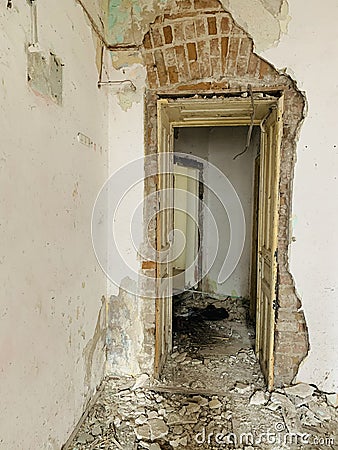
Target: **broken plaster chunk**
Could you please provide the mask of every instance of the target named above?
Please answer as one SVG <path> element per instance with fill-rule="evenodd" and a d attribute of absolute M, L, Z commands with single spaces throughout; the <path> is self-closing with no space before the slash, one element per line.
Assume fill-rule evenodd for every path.
<path fill-rule="evenodd" d="M 292 411 L 296 410 L 294 405 L 288 397 L 282 394 L 277 392 L 273 392 L 271 395 L 270 400 L 271 404 L 269 405 L 269 409 L 273 410 L 277 410 L 280 407 L 284 408 L 288 410 Z"/>
<path fill-rule="evenodd" d="M 118 428 L 121 426 L 121 422 L 122 423 L 120 418 L 116 418 L 113 422 L 116 427 Z"/>
<path fill-rule="evenodd" d="M 222 403 L 216 398 L 215 398 L 209 402 L 209 408 L 212 409 L 217 409 L 221 407 L 222 405 Z"/>
<path fill-rule="evenodd" d="M 265 405 L 267 402 L 264 391 L 259 390 L 255 392 L 254 393 L 250 398 L 250 405 Z"/>
<path fill-rule="evenodd" d="M 147 421 L 148 420 L 146 416 L 142 415 L 138 417 L 135 421 L 136 424 L 139 425 L 144 425 Z"/>
<path fill-rule="evenodd" d="M 326 394 L 327 403 L 335 408 L 337 408 L 338 406 L 338 394 Z"/>
<path fill-rule="evenodd" d="M 327 421 L 331 419 L 331 415 L 329 409 L 327 405 L 323 403 L 324 404 L 319 404 L 314 401 L 311 401 L 309 404 L 309 408 L 318 419 L 322 420 Z"/>
<path fill-rule="evenodd" d="M 78 443 L 80 444 L 84 444 L 89 443 L 94 441 L 94 440 L 93 436 L 88 433 L 82 433 L 77 440 Z"/>
<path fill-rule="evenodd" d="M 196 402 L 202 407 L 208 405 L 209 402 L 208 402 L 207 398 L 200 396 L 193 396 L 192 399 L 192 401 Z"/>
<path fill-rule="evenodd" d="M 149 379 L 149 375 L 147 374 L 143 374 L 138 377 L 137 377 L 135 382 L 132 388 L 132 392 L 133 391 L 142 387 L 147 383 Z"/>
<path fill-rule="evenodd" d="M 148 419 L 154 419 L 158 417 L 158 415 L 156 411 L 150 411 L 149 413 L 148 411 L 147 417 L 148 415 Z"/>
<path fill-rule="evenodd" d="M 189 403 L 186 408 L 187 415 L 188 414 L 198 413 L 200 410 L 200 405 L 196 403 Z"/>
<path fill-rule="evenodd" d="M 183 434 L 184 431 L 183 426 L 179 425 L 177 427 L 176 425 L 173 429 L 173 434 L 179 435 Z"/>
<path fill-rule="evenodd" d="M 300 383 L 295 385 L 284 388 L 285 393 L 289 396 L 290 395 L 297 396 L 303 398 L 305 398 L 313 395 L 315 388 L 305 383 Z"/>
<path fill-rule="evenodd" d="M 143 425 L 138 427 L 134 429 L 137 439 L 141 440 L 144 439 L 149 439 L 150 437 L 151 431 L 150 433 L 150 428 L 149 424 L 145 424 Z"/>
<path fill-rule="evenodd" d="M 247 384 L 240 382 L 236 382 L 235 387 L 235 389 L 238 393 L 243 394 L 251 390 L 251 386 Z"/>
<path fill-rule="evenodd" d="M 148 421 L 148 424 L 150 428 L 151 440 L 161 439 L 167 435 L 169 431 L 168 427 L 163 420 L 158 418 L 155 418 Z"/>
<path fill-rule="evenodd" d="M 186 359 L 187 353 L 188 352 L 184 352 L 182 353 L 178 356 L 175 359 L 175 360 L 177 363 L 181 363 Z"/>
<path fill-rule="evenodd" d="M 176 413 L 175 412 L 168 415 L 167 423 L 170 427 L 170 425 L 180 424 L 182 420 L 182 417 Z"/>
<path fill-rule="evenodd" d="M 102 430 L 100 426 L 98 425 L 96 425 L 92 428 L 91 433 L 94 437 L 98 436 L 102 434 Z"/>

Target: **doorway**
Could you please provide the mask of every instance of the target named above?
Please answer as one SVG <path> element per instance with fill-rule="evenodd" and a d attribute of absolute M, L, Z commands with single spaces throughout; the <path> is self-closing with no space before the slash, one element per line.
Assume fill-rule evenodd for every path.
<path fill-rule="evenodd" d="M 275 252 L 277 244 L 279 153 L 281 135 L 282 99 L 269 96 L 265 97 L 257 96 L 254 100 L 254 109 L 252 99 L 233 98 L 205 99 L 164 99 L 158 101 L 158 155 L 166 153 L 175 154 L 175 142 L 181 134 L 181 144 L 192 129 L 195 141 L 202 142 L 206 135 L 215 136 L 218 143 L 216 150 L 209 146 L 208 159 L 213 159 L 216 164 L 228 170 L 227 176 L 236 184 L 235 189 L 241 191 L 247 220 L 246 240 L 243 254 L 232 275 L 221 285 L 215 283 L 213 272 L 217 273 L 224 254 L 230 234 L 228 225 L 225 217 L 216 217 L 221 224 L 219 246 L 216 258 L 208 273 L 194 285 L 195 275 L 198 271 L 203 272 L 202 267 L 208 264 L 208 227 L 205 220 L 200 221 L 203 211 L 194 204 L 193 208 L 197 223 L 203 222 L 202 233 L 196 232 L 193 227 L 188 225 L 188 221 L 176 216 L 176 221 L 180 222 L 188 237 L 186 250 L 176 259 L 167 259 L 165 264 L 158 260 L 158 274 L 166 265 L 165 276 L 158 276 L 159 292 L 166 293 L 157 299 L 157 310 L 159 314 L 156 323 L 156 334 L 157 342 L 155 360 L 155 373 L 159 374 L 172 345 L 172 323 L 174 286 L 169 287 L 168 274 L 173 274 L 173 270 L 185 270 L 189 257 L 195 256 L 198 248 L 197 267 L 181 280 L 180 286 L 183 291 L 224 297 L 228 299 L 251 297 L 251 307 L 256 323 L 256 334 L 255 351 L 269 387 L 273 387 L 274 314 L 277 273 Z M 166 185 L 159 185 L 160 191 L 175 184 L 175 178 L 187 192 L 192 189 L 195 193 L 201 194 L 197 182 L 189 184 L 188 179 L 206 176 L 201 168 L 191 177 L 192 168 L 184 167 L 181 162 L 180 173 L 175 175 L 175 158 L 169 157 L 165 176 L 160 176 L 160 180 L 165 180 Z M 158 228 L 167 230 L 169 234 L 175 223 L 175 214 L 158 214 Z M 240 151 L 234 144 L 244 141 L 250 131 L 250 147 L 242 155 L 236 158 Z M 233 151 L 228 154 L 219 150 L 221 143 L 229 143 Z M 203 193 L 209 195 L 208 204 L 214 203 L 215 215 L 219 216 L 217 205 L 217 199 L 213 199 L 211 194 Z M 163 198 L 161 207 L 175 210 L 175 203 L 166 205 Z M 195 146 L 195 152 L 205 152 L 205 145 Z M 158 250 L 164 247 L 158 239 L 157 244 Z M 231 157 L 236 166 L 230 164 Z M 258 216 L 254 214 L 258 205 Z M 194 154 L 190 148 L 187 153 Z M 171 216 L 171 225 L 167 220 Z"/>

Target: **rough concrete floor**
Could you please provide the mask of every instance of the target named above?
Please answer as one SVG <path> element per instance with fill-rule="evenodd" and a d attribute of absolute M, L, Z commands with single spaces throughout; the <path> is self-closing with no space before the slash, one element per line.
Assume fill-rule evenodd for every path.
<path fill-rule="evenodd" d="M 101 395 L 81 427 L 70 448 L 74 450 L 107 449 L 131 450 L 210 449 L 310 449 L 338 449 L 337 426 L 338 411 L 334 406 L 336 398 L 319 392 L 312 386 L 301 384 L 270 393 L 266 392 L 263 378 L 253 350 L 253 330 L 247 323 L 247 306 L 244 300 L 227 299 L 226 306 L 229 317 L 220 321 L 203 320 L 194 307 L 197 298 L 186 298 L 175 306 L 177 318 L 173 352 L 159 381 L 151 380 L 145 374 L 137 378 L 107 378 L 103 384 Z M 211 299 L 198 298 L 200 308 L 212 302 L 217 306 L 224 306 Z"/>

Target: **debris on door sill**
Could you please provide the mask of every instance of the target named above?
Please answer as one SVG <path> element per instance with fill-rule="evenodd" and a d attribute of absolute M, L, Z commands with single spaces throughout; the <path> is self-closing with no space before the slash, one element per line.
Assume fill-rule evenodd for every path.
<path fill-rule="evenodd" d="M 313 386 L 301 383 L 268 393 L 253 349 L 254 337 L 253 326 L 247 323 L 248 305 L 245 300 L 229 298 L 219 302 L 209 298 L 195 298 L 189 297 L 175 305 L 174 312 L 178 319 L 174 334 L 174 349 L 167 362 L 160 380 L 152 380 L 144 374 L 137 378 L 110 377 L 105 380 L 101 395 L 81 427 L 70 449 L 74 450 L 111 449 L 135 450 L 208 449 L 212 450 L 227 449 L 268 449 L 272 450 L 291 449 L 337 449 L 338 412 L 332 395 L 324 395 Z M 217 320 L 206 320 L 199 310 L 206 311 L 209 304 L 227 310 L 228 316 Z"/>

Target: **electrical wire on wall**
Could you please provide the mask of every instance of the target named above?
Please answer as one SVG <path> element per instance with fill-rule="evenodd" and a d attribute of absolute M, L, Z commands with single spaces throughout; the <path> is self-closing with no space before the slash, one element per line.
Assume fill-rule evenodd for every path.
<path fill-rule="evenodd" d="M 255 108 L 253 95 L 252 88 L 251 84 L 248 84 L 248 89 L 251 101 L 252 110 L 251 117 L 251 121 L 248 132 L 247 137 L 246 145 L 243 151 L 234 156 L 233 160 L 235 160 L 239 157 L 245 153 L 246 153 L 250 146 L 253 128 L 254 124 L 255 112 Z"/>
<path fill-rule="evenodd" d="M 104 45 L 101 46 L 100 61 L 100 70 L 99 74 L 98 87 L 100 88 L 103 86 L 121 86 L 125 85 L 125 86 L 130 88 L 132 91 L 136 91 L 136 87 L 134 83 L 130 79 L 122 80 L 111 80 L 103 81 L 102 78 L 103 74 L 104 58 L 104 53 L 105 49 Z"/>

